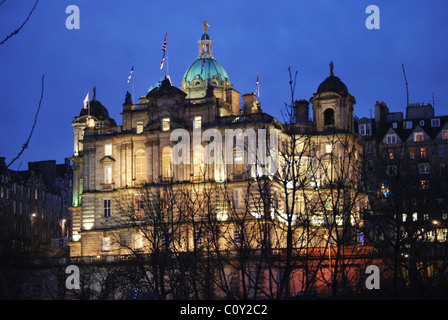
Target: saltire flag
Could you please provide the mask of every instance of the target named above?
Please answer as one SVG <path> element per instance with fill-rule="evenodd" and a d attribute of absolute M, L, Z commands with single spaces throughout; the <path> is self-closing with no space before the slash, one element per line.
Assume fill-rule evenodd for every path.
<path fill-rule="evenodd" d="M 87 109 L 87 105 L 89 101 L 90 100 L 89 95 L 90 92 L 89 91 L 85 98 L 83 102 L 84 104 L 84 109 Z"/>
<path fill-rule="evenodd" d="M 134 72 L 134 64 L 131 69 L 130 74 L 128 78 L 127 82 L 128 84 L 133 76 Z"/>
<path fill-rule="evenodd" d="M 161 71 L 163 67 L 164 66 L 166 50 L 167 50 L 167 31 L 165 37 L 162 47 L 163 55 L 163 56 L 160 68 Z"/>

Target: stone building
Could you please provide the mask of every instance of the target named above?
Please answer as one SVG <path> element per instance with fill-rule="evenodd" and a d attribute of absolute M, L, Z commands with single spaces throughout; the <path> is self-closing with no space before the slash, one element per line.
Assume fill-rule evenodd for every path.
<path fill-rule="evenodd" d="M 36 245 L 41 248 L 67 247 L 68 240 L 71 236 L 71 212 L 67 209 L 71 206 L 72 196 L 72 173 L 69 159 L 63 164 L 58 164 L 53 160 L 28 163 L 28 170 L 16 171 L 7 168 L 4 158 L 0 158 L 0 202 L 2 225 L 2 245 L 11 246 L 14 250 L 21 251 L 27 250 Z"/>
<path fill-rule="evenodd" d="M 73 216 L 73 240 L 70 244 L 70 256 L 92 256 L 117 255 L 129 253 L 129 248 L 112 244 L 111 239 L 127 239 L 133 249 L 142 245 L 137 232 L 126 229 L 126 223 L 116 218 L 123 214 L 123 202 L 130 202 L 134 211 L 146 211 L 140 199 L 148 186 L 159 187 L 170 183 L 179 189 L 188 186 L 198 186 L 204 182 L 217 186 L 225 186 L 225 193 L 216 191 L 209 200 L 213 203 L 212 209 L 220 221 L 225 221 L 229 216 L 229 206 L 241 212 L 251 207 L 253 217 L 261 216 L 271 209 L 254 209 L 254 200 L 246 200 L 249 181 L 256 181 L 260 176 L 268 177 L 272 185 L 269 202 L 274 203 L 280 217 L 290 211 L 295 217 L 305 210 L 305 197 L 296 195 L 294 208 L 287 209 L 285 192 L 280 184 L 289 179 L 285 173 L 285 157 L 278 159 L 278 171 L 268 175 L 270 161 L 257 168 L 257 163 L 248 164 L 249 133 L 259 130 L 276 133 L 278 140 L 265 143 L 268 149 L 275 144 L 284 156 L 292 137 L 301 143 L 301 151 L 292 151 L 290 158 L 302 158 L 300 175 L 309 174 L 313 163 L 320 162 L 313 169 L 313 177 L 307 180 L 306 193 L 310 196 L 318 189 L 323 191 L 336 170 L 346 170 L 351 179 L 358 180 L 362 149 L 354 128 L 353 108 L 356 101 L 342 81 L 334 75 L 332 62 L 330 66 L 330 76 L 321 83 L 310 101 L 298 100 L 294 107 L 294 124 L 283 123 L 262 111 L 261 105 L 254 93 L 240 94 L 233 86 L 225 69 L 214 57 L 213 42 L 209 34 L 205 30 L 199 41 L 199 52 L 197 58 L 186 71 L 180 88 L 173 86 L 169 76 L 134 104 L 131 95 L 127 92 L 122 112 L 122 125 L 117 125 L 114 119 L 110 118 L 107 110 L 96 98 L 96 93 L 87 107 L 82 110 L 72 123 L 75 135 L 73 160 L 73 205 L 71 209 Z M 231 144 L 232 163 L 206 163 L 210 154 L 202 134 L 216 130 L 207 141 L 220 137 L 223 145 Z M 179 152 L 174 142 L 182 140 L 180 135 L 172 138 L 177 129 L 187 133 L 191 137 L 183 159 L 191 159 L 190 163 L 173 164 L 173 158 Z M 188 244 L 195 240 L 196 234 L 185 229 Z M 201 141 L 198 145 L 193 141 L 195 132 L 200 132 Z M 309 103 L 312 103 L 313 121 L 309 115 Z M 223 148 L 219 151 L 225 159 L 228 151 Z M 322 225 L 323 218 L 314 218 L 317 225 Z M 226 136 L 226 130 L 232 130 L 233 136 Z M 239 233 L 233 230 L 232 238 Z M 344 155 L 353 154 L 353 158 Z M 240 153 L 238 148 L 246 152 Z"/>

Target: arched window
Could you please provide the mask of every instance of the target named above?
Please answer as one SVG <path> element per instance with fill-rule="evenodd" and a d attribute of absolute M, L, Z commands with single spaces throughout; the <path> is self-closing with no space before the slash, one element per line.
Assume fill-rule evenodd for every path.
<path fill-rule="evenodd" d="M 334 125 L 334 110 L 330 108 L 328 109 L 326 109 L 324 113 L 324 125 L 326 126 L 330 125 Z"/>
<path fill-rule="evenodd" d="M 136 167 L 136 180 L 141 182 L 145 180 L 146 170 L 146 161 L 145 152 L 141 150 L 136 153 L 135 161 Z"/>
<path fill-rule="evenodd" d="M 170 147 L 164 147 L 162 151 L 162 178 L 170 178 L 173 176 L 172 159 L 172 148 Z"/>

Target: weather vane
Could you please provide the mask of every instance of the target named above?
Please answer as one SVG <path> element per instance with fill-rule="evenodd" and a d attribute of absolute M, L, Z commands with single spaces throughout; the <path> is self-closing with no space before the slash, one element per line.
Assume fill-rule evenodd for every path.
<path fill-rule="evenodd" d="M 203 25 L 204 33 L 206 33 L 208 29 L 209 26 L 210 28 L 210 25 L 205 21 L 207 20 L 204 20 Z"/>

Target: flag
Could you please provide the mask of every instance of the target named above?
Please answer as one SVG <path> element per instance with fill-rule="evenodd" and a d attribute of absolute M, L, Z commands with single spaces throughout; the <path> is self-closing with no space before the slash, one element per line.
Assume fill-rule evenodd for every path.
<path fill-rule="evenodd" d="M 163 55 L 161 64 L 160 69 L 161 71 L 163 67 L 164 66 L 166 50 L 167 50 L 167 33 L 166 33 L 164 41 L 162 47 Z"/>
<path fill-rule="evenodd" d="M 134 64 L 131 69 L 130 74 L 128 78 L 127 82 L 128 84 L 133 76 L 134 70 Z"/>
<path fill-rule="evenodd" d="M 85 98 L 83 102 L 84 104 L 84 109 L 87 109 L 87 105 L 90 99 L 89 96 L 89 91 Z"/>

